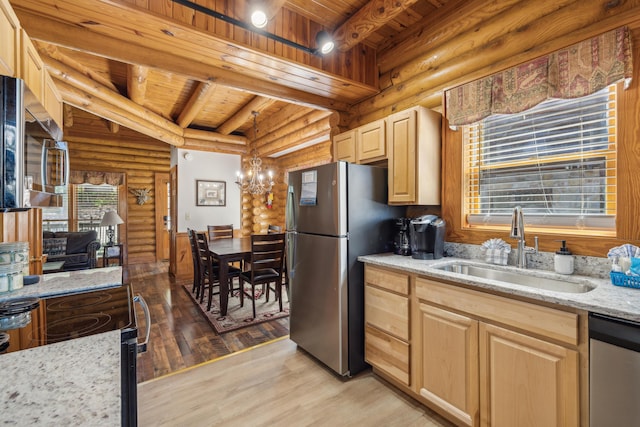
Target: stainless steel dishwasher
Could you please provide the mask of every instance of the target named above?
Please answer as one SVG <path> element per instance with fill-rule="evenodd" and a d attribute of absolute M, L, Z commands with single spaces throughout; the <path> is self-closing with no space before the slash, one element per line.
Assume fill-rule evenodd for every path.
<path fill-rule="evenodd" d="M 640 425 L 640 406 L 639 402 L 640 394 L 640 324 L 626 320 L 590 313 L 589 318 L 590 360 L 590 427 L 623 427 Z"/>

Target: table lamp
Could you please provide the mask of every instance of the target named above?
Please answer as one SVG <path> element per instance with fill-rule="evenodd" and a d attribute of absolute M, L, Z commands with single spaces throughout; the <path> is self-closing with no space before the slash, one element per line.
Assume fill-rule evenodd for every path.
<path fill-rule="evenodd" d="M 109 239 L 107 246 L 113 246 L 115 242 L 114 243 L 115 230 L 115 226 L 124 222 L 115 211 L 111 210 L 106 212 L 103 217 L 100 224 L 101 227 L 108 226 L 107 232 L 107 236 Z"/>

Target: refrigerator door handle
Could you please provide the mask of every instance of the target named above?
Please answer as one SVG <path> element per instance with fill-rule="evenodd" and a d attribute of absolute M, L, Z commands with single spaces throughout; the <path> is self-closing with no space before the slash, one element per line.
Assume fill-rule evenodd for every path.
<path fill-rule="evenodd" d="M 286 206 L 285 220 L 286 222 L 286 230 L 289 231 L 295 230 L 296 228 L 295 207 L 295 200 L 294 189 L 293 185 L 289 185 L 288 188 Z"/>

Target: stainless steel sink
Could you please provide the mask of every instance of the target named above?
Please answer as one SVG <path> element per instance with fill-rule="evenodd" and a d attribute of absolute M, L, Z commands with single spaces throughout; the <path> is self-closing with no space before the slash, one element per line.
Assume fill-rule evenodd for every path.
<path fill-rule="evenodd" d="M 593 290 L 595 286 L 568 280 L 562 280 L 526 274 L 526 270 L 515 272 L 498 269 L 487 266 L 480 266 L 462 263 L 453 263 L 440 266 L 435 268 L 441 270 L 470 276 L 488 279 L 518 285 L 559 292 L 570 293 L 585 293 Z"/>

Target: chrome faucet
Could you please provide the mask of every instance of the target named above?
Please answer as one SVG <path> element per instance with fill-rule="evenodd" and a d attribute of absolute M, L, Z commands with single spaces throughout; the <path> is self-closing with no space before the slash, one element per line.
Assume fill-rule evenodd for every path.
<path fill-rule="evenodd" d="M 526 247 L 525 240 L 524 219 L 524 215 L 520 206 L 517 206 L 513 209 L 511 226 L 510 237 L 518 239 L 517 254 L 517 267 L 522 268 L 527 268 L 526 253 L 538 253 L 538 237 L 534 236 L 535 247 Z"/>

